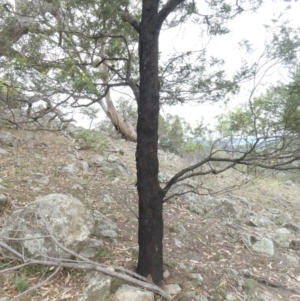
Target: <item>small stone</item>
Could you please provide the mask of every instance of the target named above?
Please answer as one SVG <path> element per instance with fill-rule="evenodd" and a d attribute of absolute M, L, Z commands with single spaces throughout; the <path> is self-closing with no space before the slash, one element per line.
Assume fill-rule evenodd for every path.
<path fill-rule="evenodd" d="M 287 229 L 295 232 L 299 232 L 300 230 L 300 226 L 294 223 L 290 222 L 286 223 L 282 226 Z"/>
<path fill-rule="evenodd" d="M 190 275 L 190 277 L 192 281 L 195 286 L 200 286 L 202 284 L 203 280 L 203 278 L 201 274 L 197 273 L 194 273 Z"/>
<path fill-rule="evenodd" d="M 253 244 L 252 247 L 255 251 L 266 254 L 267 255 L 273 256 L 275 252 L 273 241 L 267 238 L 262 238 L 262 239 Z"/>
<path fill-rule="evenodd" d="M 9 154 L 9 152 L 4 149 L 0 148 L 0 155 L 5 156 Z"/>
<path fill-rule="evenodd" d="M 117 235 L 116 231 L 108 229 L 104 230 L 102 230 L 101 233 L 103 236 L 103 237 L 112 238 L 117 238 L 118 235 Z"/>
<path fill-rule="evenodd" d="M 5 205 L 7 201 L 7 197 L 2 193 L 0 191 L 0 206 L 4 206 Z"/>
<path fill-rule="evenodd" d="M 289 248 L 295 250 L 300 250 L 300 240 L 292 240 L 290 243 Z"/>
<path fill-rule="evenodd" d="M 35 182 L 46 185 L 49 184 L 49 178 L 43 174 L 41 173 L 32 173 L 33 179 Z"/>
<path fill-rule="evenodd" d="M 183 247 L 184 245 L 181 241 L 175 238 L 174 241 L 175 245 L 179 248 Z"/>
<path fill-rule="evenodd" d="M 166 269 L 163 274 L 163 278 L 166 279 L 170 276 L 170 272 Z"/>
<path fill-rule="evenodd" d="M 115 294 L 115 296 L 114 300 L 117 301 L 139 301 L 143 300 L 144 301 L 154 301 L 154 296 L 153 292 L 146 291 L 132 286 L 126 285 L 122 285 L 117 291 Z"/>
<path fill-rule="evenodd" d="M 82 191 L 85 189 L 79 184 L 75 184 L 70 188 L 73 190 L 78 191 Z"/>
<path fill-rule="evenodd" d="M 163 285 L 163 290 L 165 290 L 169 295 L 173 296 L 177 295 L 181 290 L 181 287 L 177 284 L 170 284 L 166 285 Z"/>
<path fill-rule="evenodd" d="M 296 267 L 300 266 L 299 265 L 299 262 L 297 258 L 293 256 L 289 255 L 287 255 L 287 260 L 288 260 Z"/>

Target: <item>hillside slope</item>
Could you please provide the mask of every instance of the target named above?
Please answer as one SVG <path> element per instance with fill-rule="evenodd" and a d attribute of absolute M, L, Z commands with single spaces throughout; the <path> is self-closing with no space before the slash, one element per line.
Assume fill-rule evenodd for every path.
<path fill-rule="evenodd" d="M 199 191 L 204 195 L 186 194 L 171 198 L 164 206 L 165 229 L 164 234 L 164 255 L 165 269 L 171 274 L 165 280 L 165 284 L 177 284 L 182 288 L 173 300 L 300 300 L 300 186 L 293 181 L 275 177 L 263 179 L 242 175 L 235 171 L 229 171 L 224 174 L 204 177 L 190 181 L 187 186 L 200 187 Z M 0 204 L 0 217 L 3 222 L 17 206 L 23 206 L 42 196 L 55 193 L 61 193 L 74 196 L 80 200 L 91 210 L 98 210 L 117 225 L 118 239 L 102 238 L 106 245 L 95 260 L 105 263 L 117 265 L 134 270 L 137 260 L 138 249 L 137 242 L 137 203 L 135 163 L 135 144 L 121 140 L 115 140 L 103 135 L 96 138 L 85 133 L 75 139 L 68 134 L 48 132 L 33 132 L 4 128 L 0 128 L 0 133 L 10 133 L 20 138 L 10 144 L 0 139 L 0 191 L 4 197 Z M 85 272 L 65 269 L 39 289 L 24 296 L 20 300 L 78 300 L 86 284 Z M 11 298 L 16 295 L 16 276 L 25 274 L 32 286 L 41 279 L 41 269 L 28 268 L 17 272 L 8 272 L 0 274 L 0 297 Z M 164 181 L 185 166 L 186 162 L 182 158 L 160 151 L 160 181 Z M 0 261 L 0 269 L 4 270 L 8 261 Z M 236 182 L 235 190 L 231 191 L 225 189 Z M 247 183 L 239 188 L 238 179 Z M 206 193 L 210 191 L 220 191 L 217 195 Z"/>

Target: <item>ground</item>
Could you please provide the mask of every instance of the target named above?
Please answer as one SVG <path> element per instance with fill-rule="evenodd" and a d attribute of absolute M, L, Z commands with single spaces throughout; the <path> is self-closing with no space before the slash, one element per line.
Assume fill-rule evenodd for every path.
<path fill-rule="evenodd" d="M 8 203 L 0 213 L 0 217 L 5 218 L 18 206 L 26 205 L 38 197 L 53 193 L 61 193 L 73 195 L 82 201 L 92 210 L 97 209 L 118 225 L 118 236 L 117 243 L 105 239 L 105 248 L 99 251 L 97 261 L 120 266 L 134 270 L 136 266 L 138 250 L 137 241 L 137 201 L 135 167 L 135 144 L 119 139 L 112 139 L 102 145 L 101 150 L 93 148 L 76 149 L 76 142 L 58 132 L 32 132 L 0 127 L 0 131 L 8 131 L 22 139 L 17 147 L 4 147 L 10 155 L 0 156 L 0 177 L 6 185 L 5 194 L 8 198 Z M 300 300 L 300 266 L 293 265 L 287 258 L 287 253 L 300 260 L 300 250 L 277 249 L 275 255 L 271 257 L 251 250 L 245 243 L 235 224 L 224 226 L 224 218 L 215 213 L 202 215 L 192 211 L 187 203 L 178 198 L 171 200 L 164 205 L 164 257 L 165 267 L 171 274 L 165 281 L 166 284 L 179 284 L 182 290 L 173 300 L 187 300 L 185 292 L 192 291 L 205 296 L 210 300 L 226 300 L 231 293 L 236 298 L 228 300 L 263 300 L 257 297 L 262 293 L 274 300 Z M 300 186 L 297 182 L 297 175 L 271 175 L 265 178 L 257 178 L 252 175 L 247 177 L 247 184 L 240 187 L 236 186 L 234 191 L 225 191 L 236 178 L 237 172 L 231 171 L 225 174 L 208 176 L 200 180 L 208 187 L 219 188 L 219 195 L 213 197 L 232 199 L 244 197 L 254 205 L 253 211 L 262 213 L 277 210 L 291 215 L 295 223 L 300 223 Z M 86 285 L 86 271 L 63 269 L 59 274 L 37 290 L 34 290 L 20 298 L 20 300 L 77 300 Z M 87 173 L 82 172 L 73 176 L 67 176 L 61 173 L 61 168 L 74 160 L 71 155 L 75 154 L 77 162 L 100 153 L 104 156 L 113 153 L 124 162 L 129 172 L 127 176 L 118 175 L 106 169 L 91 167 Z M 0 297 L 5 296 L 11 298 L 17 294 L 23 275 L 30 288 L 46 278 L 50 271 L 42 267 L 27 267 L 15 272 L 0 273 Z M 160 160 L 160 170 L 168 174 L 173 174 L 188 163 L 183 159 L 171 160 L 166 156 Z M 49 185 L 41 185 L 33 182 L 32 173 L 42 173 L 50 178 Z M 200 273 L 204 282 L 200 285 L 194 285 L 189 267 L 193 268 L 192 273 Z M 0 272 L 15 263 L 0 260 Z M 80 184 L 85 190 L 75 192 L 71 187 L 75 184 Z M 103 201 L 104 196 L 108 196 L 114 201 L 109 204 Z M 187 230 L 187 234 L 181 236 L 179 224 Z M 181 246 L 175 245 L 175 238 L 181 241 Z M 291 179 L 292 185 L 284 184 Z M 249 227 L 240 230 L 249 231 Z M 182 265 L 188 267 L 183 270 Z"/>

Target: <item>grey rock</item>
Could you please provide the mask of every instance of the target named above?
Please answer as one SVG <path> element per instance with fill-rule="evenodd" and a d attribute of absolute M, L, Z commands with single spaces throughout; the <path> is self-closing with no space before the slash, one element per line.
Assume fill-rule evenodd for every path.
<path fill-rule="evenodd" d="M 83 130 L 85 129 L 82 127 L 77 127 L 73 124 L 71 123 L 70 122 L 65 130 L 66 133 L 75 138 L 76 138 L 79 133 Z"/>
<path fill-rule="evenodd" d="M 0 193 L 0 206 L 4 206 L 7 202 L 7 198 L 1 191 Z"/>
<path fill-rule="evenodd" d="M 6 190 L 7 189 L 5 185 L 4 186 L 2 181 L 2 185 L 0 182 L 0 192 L 2 190 Z"/>
<path fill-rule="evenodd" d="M 162 286 L 163 290 L 165 290 L 170 296 L 174 296 L 178 294 L 181 290 L 181 287 L 177 284 L 167 284 Z"/>
<path fill-rule="evenodd" d="M 185 228 L 182 223 L 177 223 L 174 227 L 173 231 L 183 236 L 187 234 L 187 230 Z"/>
<path fill-rule="evenodd" d="M 89 165 L 92 166 L 100 167 L 104 165 L 105 163 L 105 158 L 103 156 L 97 155 L 98 156 L 94 156 L 89 159 L 88 162 Z"/>
<path fill-rule="evenodd" d="M 190 211 L 199 215 L 203 215 L 204 213 L 204 209 L 199 206 L 200 205 L 194 204 L 190 204 L 188 207 L 188 208 Z"/>
<path fill-rule="evenodd" d="M 180 248 L 184 246 L 184 245 L 181 241 L 176 238 L 174 238 L 174 242 L 177 247 Z"/>
<path fill-rule="evenodd" d="M 205 297 L 207 296 L 201 295 L 199 295 L 194 292 L 195 291 L 189 291 L 191 292 L 186 292 L 185 294 L 186 300 L 195 301 L 207 301 L 209 300 Z"/>
<path fill-rule="evenodd" d="M 292 240 L 289 245 L 289 248 L 295 250 L 300 250 L 300 240 Z"/>
<path fill-rule="evenodd" d="M 41 173 L 32 173 L 33 179 L 35 182 L 46 185 L 49 184 L 49 180 L 50 181 L 48 177 Z"/>
<path fill-rule="evenodd" d="M 300 230 L 300 226 L 298 224 L 291 222 L 287 222 L 289 223 L 286 223 L 282 226 L 287 229 L 295 232 L 299 232 Z"/>
<path fill-rule="evenodd" d="M 246 224 L 253 227 L 269 227 L 271 222 L 267 219 L 267 218 L 256 215 L 250 215 L 246 220 Z"/>
<path fill-rule="evenodd" d="M 110 196 L 106 194 L 105 194 L 103 198 L 103 202 L 106 203 L 113 203 L 114 201 L 114 199 Z"/>
<path fill-rule="evenodd" d="M 170 274 L 170 272 L 166 269 L 163 274 L 163 278 L 165 279 L 169 278 Z"/>
<path fill-rule="evenodd" d="M 267 238 L 263 237 L 263 238 L 252 245 L 252 247 L 255 251 L 268 255 L 273 256 L 275 252 L 275 248 L 272 240 L 271 240 Z"/>
<path fill-rule="evenodd" d="M 116 231 L 108 229 L 106 230 L 102 230 L 101 233 L 103 237 L 110 238 L 117 238 L 118 234 L 117 235 Z"/>
<path fill-rule="evenodd" d="M 124 175 L 128 175 L 130 174 L 124 162 L 120 160 L 117 156 L 113 155 L 109 155 L 107 159 L 107 160 L 109 163 L 109 167 L 111 167 L 115 170 L 120 172 L 120 173 Z"/>
<path fill-rule="evenodd" d="M 276 228 L 276 233 L 280 234 L 287 235 L 291 233 L 287 228 L 278 228 L 277 230 Z"/>
<path fill-rule="evenodd" d="M 237 297 L 233 294 L 232 293 L 228 293 L 226 296 L 226 301 L 236 301 L 237 299 L 236 300 Z"/>
<path fill-rule="evenodd" d="M 191 279 L 194 286 L 200 286 L 202 284 L 203 280 L 203 278 L 201 274 L 197 273 L 193 273 L 190 275 L 190 279 Z"/>
<path fill-rule="evenodd" d="M 61 172 L 64 174 L 69 174 L 73 175 L 78 174 L 80 170 L 77 165 L 76 163 L 72 163 L 62 168 Z"/>
<path fill-rule="evenodd" d="M 55 243 L 49 238 L 39 238 L 42 236 L 49 235 L 47 228 L 53 233 L 58 240 L 64 243 L 64 246 L 78 253 L 86 244 L 87 239 L 91 235 L 93 227 L 92 217 L 90 213 L 78 199 L 61 194 L 52 194 L 40 198 L 29 204 L 25 207 L 14 212 L 11 217 L 6 223 L 0 233 L 2 237 L 27 238 L 21 246 L 19 242 L 15 244 L 13 241 L 7 242 L 22 252 L 22 248 L 24 248 L 25 255 L 34 256 L 47 256 L 61 258 L 70 258 L 71 255 L 57 247 Z M 43 220 L 48 221 L 46 226 Z"/>
<path fill-rule="evenodd" d="M 9 152 L 4 149 L 0 148 L 0 155 L 5 156 L 9 155 Z"/>
<path fill-rule="evenodd" d="M 281 248 L 289 248 L 290 243 L 291 239 L 289 237 L 286 233 L 280 233 L 276 235 L 272 237 L 272 238 L 277 246 Z M 286 231 L 288 231 L 287 228 Z"/>
<path fill-rule="evenodd" d="M 110 294 L 110 290 L 111 286 L 112 278 L 107 276 L 101 275 L 96 275 L 92 277 L 91 277 L 86 288 L 84 289 L 83 294 L 78 300 L 79 301 L 105 301 Z"/>
<path fill-rule="evenodd" d="M 82 191 L 85 189 L 79 184 L 75 184 L 70 188 L 73 190 L 78 191 Z"/>
<path fill-rule="evenodd" d="M 172 177 L 172 175 L 167 173 L 163 172 L 160 171 L 158 175 L 158 179 L 160 183 L 167 183 Z"/>
<path fill-rule="evenodd" d="M 295 257 L 291 255 L 287 255 L 287 260 L 291 262 L 292 263 L 294 267 L 298 267 L 299 265 L 299 260 Z"/>
<path fill-rule="evenodd" d="M 154 294 L 151 292 L 146 291 L 132 286 L 126 285 L 122 285 L 117 291 L 115 294 L 114 299 L 116 301 L 154 301 Z"/>
<path fill-rule="evenodd" d="M 93 232 L 96 236 L 101 235 L 102 235 L 102 230 L 115 230 L 117 229 L 117 225 L 104 215 L 100 212 L 96 210 L 95 209 L 92 213 L 94 222 L 94 227 Z"/>
<path fill-rule="evenodd" d="M 260 294 L 259 297 L 259 301 L 276 301 L 274 299 L 264 294 Z"/>
<path fill-rule="evenodd" d="M 99 249 L 103 248 L 104 245 L 102 241 L 90 238 L 87 238 L 84 244 L 81 244 L 82 248 L 80 249 L 79 254 L 87 258 L 93 258 L 98 254 L 99 250 Z"/>
<path fill-rule="evenodd" d="M 289 180 L 285 182 L 284 185 L 288 187 L 296 186 L 295 185 L 295 183 L 291 180 Z"/>
<path fill-rule="evenodd" d="M 179 264 L 179 268 L 183 271 L 185 272 L 189 272 L 189 273 L 193 271 L 195 269 L 196 265 L 194 263 L 190 262 L 182 262 Z"/>
<path fill-rule="evenodd" d="M 10 133 L 4 132 L 0 132 L 0 145 L 10 146 L 13 147 L 17 146 L 20 140 L 19 138 L 15 136 Z"/>

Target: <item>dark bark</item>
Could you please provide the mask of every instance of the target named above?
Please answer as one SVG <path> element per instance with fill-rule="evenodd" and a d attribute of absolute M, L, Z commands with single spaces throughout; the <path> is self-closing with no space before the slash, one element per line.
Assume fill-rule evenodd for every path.
<path fill-rule="evenodd" d="M 160 187 L 158 179 L 159 165 L 157 153 L 158 147 L 158 132 L 159 98 L 158 58 L 159 46 L 158 42 L 160 30 L 163 22 L 170 12 L 174 10 L 176 6 L 185 1 L 183 0 L 169 0 L 159 12 L 159 0 L 143 0 L 142 15 L 138 30 L 139 36 L 140 81 L 140 97 L 138 101 L 137 147 L 136 155 L 137 171 L 137 186 L 139 198 L 139 228 L 138 232 L 139 254 L 137 272 L 142 275 L 151 279 L 156 284 L 160 284 L 163 278 L 163 199 L 164 193 Z"/>
<path fill-rule="evenodd" d="M 140 36 L 139 54 L 140 58 L 140 101 L 138 102 L 137 147 L 136 155 L 137 171 L 137 186 L 139 197 L 139 228 L 138 232 L 139 252 L 137 271 L 140 274 L 151 279 L 154 283 L 158 284 L 162 281 L 163 267 L 163 249 L 162 245 L 163 233 L 163 214 L 162 193 L 158 179 L 158 173 L 159 167 L 157 154 L 158 140 L 159 91 L 158 70 L 158 46 L 159 30 L 156 30 L 155 24 L 151 24 L 150 20 L 157 14 L 158 4 L 158 0 L 148 0 L 143 2 L 143 9 L 139 32 Z"/>

